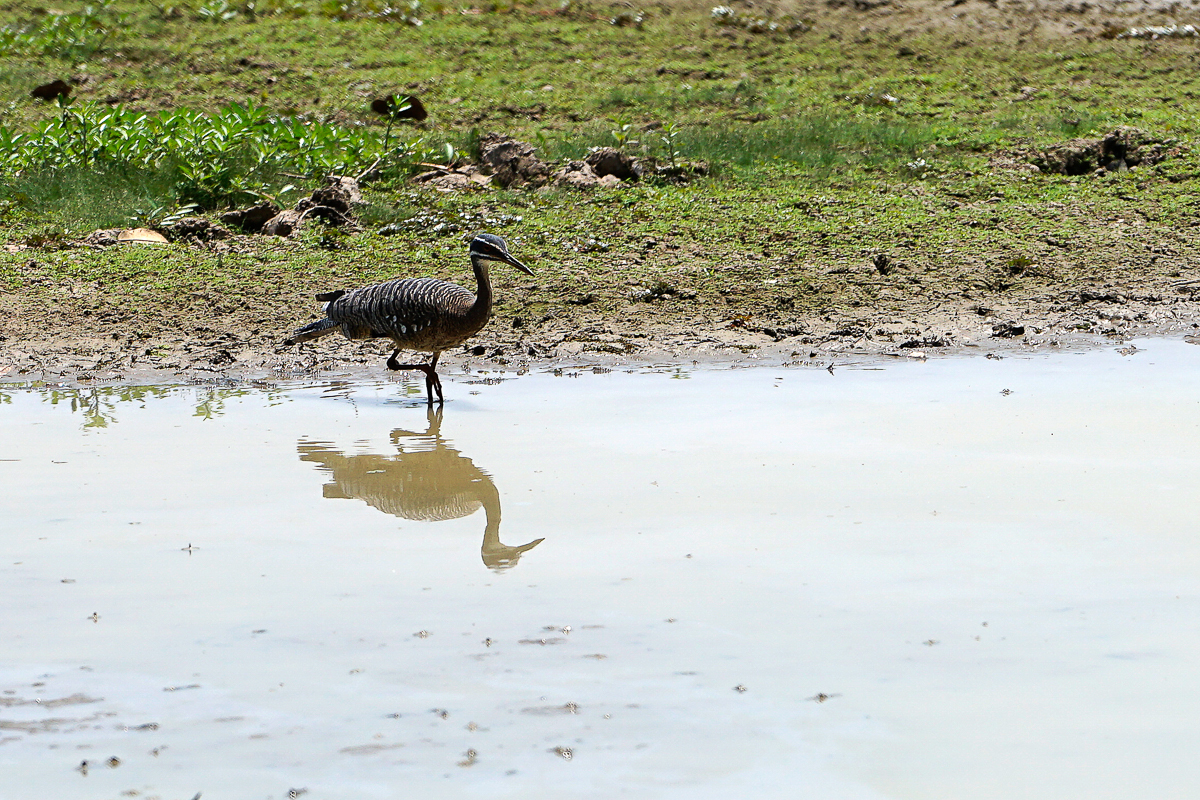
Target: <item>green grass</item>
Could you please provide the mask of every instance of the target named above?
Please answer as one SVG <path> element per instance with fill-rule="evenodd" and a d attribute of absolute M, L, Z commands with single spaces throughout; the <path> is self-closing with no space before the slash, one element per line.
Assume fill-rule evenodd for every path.
<path fill-rule="evenodd" d="M 117 202 L 131 196 L 161 204 L 191 204 L 205 210 L 274 194 L 293 177 L 316 181 L 328 174 L 356 174 L 374 165 L 380 176 L 408 175 L 419 160 L 431 158 L 424 137 L 401 138 L 389 125 L 381 131 L 273 116 L 261 107 L 232 104 L 213 114 L 187 110 L 150 115 L 88 102 L 60 104 L 60 115 L 43 121 L 27 134 L 0 126 L 0 177 L 7 178 L 5 194 L 32 209 L 60 210 L 60 204 L 78 205 L 71 196 Z"/>
<path fill-rule="evenodd" d="M 631 285 L 669 284 L 697 291 L 697 301 L 735 315 L 770 314 L 777 318 L 887 304 L 916 285 L 975 300 L 1116 276 L 1144 255 L 1137 237 L 1109 237 L 1107 227 L 1136 213 L 1158 242 L 1200 219 L 1195 201 L 1200 161 L 1188 150 L 1156 167 L 1101 179 L 1040 175 L 994 166 L 998 157 L 1129 124 L 1191 144 L 1200 132 L 1195 46 L 1187 42 L 1027 37 L 1016 32 L 966 37 L 887 30 L 853 11 L 816 8 L 812 29 L 781 35 L 715 24 L 706 5 L 645 5 L 642 25 L 611 25 L 617 7 L 597 3 L 494 5 L 474 9 L 428 2 L 389 18 L 373 16 L 382 6 L 279 0 L 267 2 L 150 4 L 119 0 L 94 14 L 105 34 L 81 33 L 83 45 L 47 34 L 49 20 L 12 0 L 0 4 L 0 23 L 28 40 L 0 54 L 0 242 L 21 244 L 54 230 L 118 226 L 146 212 L 194 202 L 212 210 L 295 185 L 289 204 L 327 172 L 356 173 L 389 152 L 383 177 L 369 187 L 363 232 L 340 238 L 313 232 L 288 243 L 254 240 L 219 262 L 201 251 L 182 259 L 129 250 L 84 254 L 52 251 L 19 266 L 0 258 L 0 278 L 13 288 L 88 280 L 162 298 L 220 285 L 244 291 L 297 276 L 346 284 L 399 274 L 466 273 L 460 236 L 482 228 L 500 231 L 541 267 L 528 309 L 553 309 L 567 298 L 594 292 L 600 299 L 587 308 L 619 314 Z M 619 145 L 635 154 L 711 162 L 714 174 L 683 185 L 649 182 L 591 194 L 557 189 L 444 195 L 411 185 L 406 176 L 423 161 L 443 161 L 445 143 L 466 154 L 480 133 L 494 130 L 533 142 L 550 162 L 581 158 L 592 146 Z M 370 100 L 390 93 L 419 95 L 432 114 L 425 123 L 392 126 L 369 111 Z M 54 77 L 74 77 L 78 99 L 65 109 L 28 98 L 31 86 Z M 881 250 L 907 266 L 885 276 L 861 272 Z M 1007 266 L 1022 257 L 1040 266 L 1015 276 Z M 63 3 L 66 14 L 85 20 L 84 3 Z M 379 238 L 378 228 L 400 222 L 401 234 Z M 1070 246 L 1045 245 L 1047 235 Z"/>

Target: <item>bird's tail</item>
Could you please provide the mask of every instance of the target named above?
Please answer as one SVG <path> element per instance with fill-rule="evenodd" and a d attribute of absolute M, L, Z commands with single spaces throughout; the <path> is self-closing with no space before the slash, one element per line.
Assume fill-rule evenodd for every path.
<path fill-rule="evenodd" d="M 283 343 L 290 345 L 319 338 L 333 332 L 339 327 L 339 323 L 335 322 L 327 317 L 304 326 L 293 333 L 292 337 Z"/>

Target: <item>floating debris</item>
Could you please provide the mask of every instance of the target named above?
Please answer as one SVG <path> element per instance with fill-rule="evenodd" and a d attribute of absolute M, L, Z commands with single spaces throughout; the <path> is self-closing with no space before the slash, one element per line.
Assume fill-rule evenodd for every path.
<path fill-rule="evenodd" d="M 569 702 L 560 706 L 547 706 L 529 707 L 522 709 L 521 713 L 535 715 L 546 715 L 569 714 L 574 715 L 579 713 L 579 705 L 573 702 Z"/>
<path fill-rule="evenodd" d="M 842 696 L 841 694 L 835 693 L 829 694 L 822 692 L 805 699 L 819 703 L 823 703 L 831 699 Z"/>

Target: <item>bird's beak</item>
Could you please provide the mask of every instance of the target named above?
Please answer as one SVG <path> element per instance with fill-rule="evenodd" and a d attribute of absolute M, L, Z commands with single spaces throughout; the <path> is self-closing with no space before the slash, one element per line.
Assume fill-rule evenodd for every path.
<path fill-rule="evenodd" d="M 533 276 L 535 273 L 528 267 L 514 257 L 509 254 L 505 253 L 504 262 L 529 275 Z"/>

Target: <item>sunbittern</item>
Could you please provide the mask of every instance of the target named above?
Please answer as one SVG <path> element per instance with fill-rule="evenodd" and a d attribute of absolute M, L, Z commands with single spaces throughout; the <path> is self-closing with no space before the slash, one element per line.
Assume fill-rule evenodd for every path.
<path fill-rule="evenodd" d="M 493 297 L 488 268 L 490 262 L 506 263 L 532 276 L 534 272 L 510 254 L 503 238 L 482 232 L 471 240 L 469 254 L 478 286 L 477 294 L 448 281 L 429 278 L 396 279 L 350 291 L 339 290 L 317 295 L 315 299 L 327 302 L 324 318 L 298 329 L 287 343 L 292 344 L 312 340 L 339 330 L 349 339 L 390 338 L 397 347 L 386 362 L 390 370 L 419 370 L 425 372 L 428 402 L 432 404 L 435 389 L 439 404 L 445 401 L 436 368 L 440 353 L 461 344 L 482 329 L 490 317 Z M 400 364 L 395 357 L 402 349 L 432 353 L 432 359 L 426 364 Z"/>

